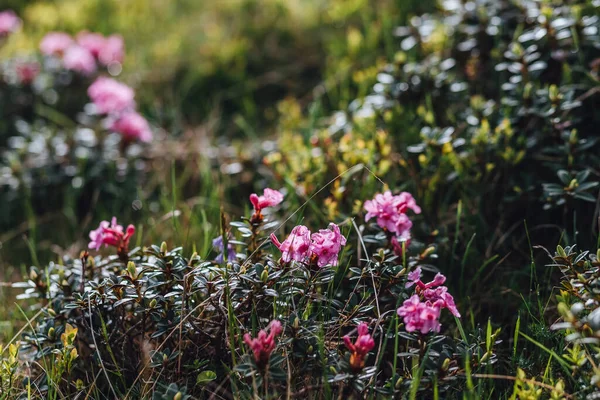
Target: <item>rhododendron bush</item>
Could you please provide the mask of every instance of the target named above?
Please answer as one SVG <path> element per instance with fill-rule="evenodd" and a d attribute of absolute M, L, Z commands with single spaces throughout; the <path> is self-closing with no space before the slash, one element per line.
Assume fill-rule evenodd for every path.
<path fill-rule="evenodd" d="M 148 70 L 138 54 L 149 54 L 134 33 L 147 31 L 151 25 L 128 24 L 151 6 L 137 2 L 109 2 L 100 28 L 83 26 L 101 6 L 83 0 L 76 6 L 88 13 L 80 22 L 66 0 L 45 7 L 62 10 L 59 26 L 48 18 L 32 29 L 31 18 L 44 7 L 0 11 L 0 80 L 0 268 L 7 280 L 0 283 L 0 399 L 290 399 L 595 399 L 600 393 L 599 201 L 598 137 L 600 93 L 600 3 L 596 0 L 446 0 L 437 2 L 406 0 L 295 2 L 236 1 L 244 23 L 228 17 L 237 50 L 228 48 L 229 38 L 211 34 L 220 21 L 193 15 L 196 4 L 152 4 L 158 10 L 171 10 L 160 19 L 161 36 L 147 59 L 178 52 L 194 59 L 194 65 L 178 65 L 182 76 L 157 66 Z M 318 31 L 318 44 L 309 32 L 299 41 L 285 21 L 299 19 L 337 27 Z M 219 60 L 212 60 L 205 46 L 190 47 L 184 32 L 201 32 L 202 39 L 219 48 Z M 28 37 L 35 37 L 35 50 L 21 53 L 14 51 Z M 255 32 L 255 24 L 276 8 L 271 22 Z M 255 71 L 263 52 L 270 54 L 269 66 Z M 164 25 L 176 16 L 181 26 L 172 32 Z M 328 57 L 307 50 L 324 45 Z M 321 62 L 336 70 L 332 76 L 320 70 Z M 198 86 L 198 80 L 218 75 L 216 79 Z M 232 7 L 216 1 L 204 7 Z"/>
<path fill-rule="evenodd" d="M 4 205 L 0 225 L 4 229 L 14 228 L 17 223 L 24 218 L 21 202 L 26 201 L 22 193 L 34 187 L 31 198 L 34 215 L 54 212 L 70 201 L 81 204 L 88 201 L 85 193 L 91 190 L 100 192 L 102 197 L 126 204 L 131 203 L 136 197 L 124 190 L 116 192 L 103 177 L 117 174 L 120 181 L 128 186 L 131 194 L 141 179 L 141 173 L 145 168 L 142 144 L 151 141 L 153 135 L 151 125 L 136 109 L 134 90 L 114 77 L 118 75 L 125 59 L 125 46 L 122 38 L 116 34 L 106 37 L 97 33 L 81 32 L 74 36 L 61 32 L 49 32 L 39 42 L 40 53 L 3 60 L 0 70 L 0 196 Z M 8 21 L 2 31 L 7 38 L 12 32 L 8 24 L 14 15 L 6 11 L 1 20 Z M 72 194 L 73 200 L 65 199 L 63 193 Z"/>
<path fill-rule="evenodd" d="M 143 396 L 152 390 L 148 379 L 170 382 L 194 397 L 208 390 L 228 397 L 232 390 L 249 390 L 266 397 L 287 391 L 303 391 L 308 396 L 320 392 L 319 386 L 336 383 L 333 390 L 343 396 L 380 392 L 392 396 L 409 389 L 417 376 L 405 370 L 415 356 L 419 364 L 427 365 L 426 374 L 418 376 L 423 394 L 432 392 L 432 378 L 444 382 L 455 374 L 449 363 L 464 364 L 465 357 L 479 360 L 477 344 L 465 353 L 463 343 L 438 333 L 452 329 L 454 322 L 440 311 L 447 309 L 458 318 L 460 313 L 439 272 L 429 284 L 421 281 L 422 268 L 434 253 L 425 256 L 405 242 L 401 256 L 396 255 L 392 243 L 388 239 L 368 241 L 360 258 L 351 242 L 364 237 L 347 220 L 313 232 L 303 225 L 295 226 L 283 243 L 275 235 L 286 226 L 275 218 L 285 212 L 285 192 L 266 188 L 263 196 L 252 194 L 248 200 L 254 210 L 247 218 L 222 225 L 222 234 L 211 242 L 215 250 L 205 256 L 185 254 L 181 248 L 170 248 L 168 244 L 131 248 L 131 240 L 137 228 L 130 224 L 126 229 L 113 218 L 90 232 L 89 250 L 83 250 L 79 259 L 65 259 L 62 263 L 49 265 L 46 274 L 33 267 L 28 281 L 18 285 L 24 289 L 21 297 L 48 301 L 50 306 L 22 343 L 21 351 L 32 372 L 33 381 L 53 380 L 68 391 L 71 384 L 56 381 L 61 378 L 35 366 L 47 354 L 63 351 L 65 344 L 59 339 L 66 329 L 76 329 L 77 356 L 61 376 L 73 382 L 93 369 L 101 368 L 95 360 L 103 360 L 104 368 L 119 368 L 123 379 L 114 383 L 99 375 L 95 383 L 103 391 L 114 390 L 118 398 L 134 391 Z M 408 207 L 418 211 L 417 201 L 408 193 L 386 194 L 395 206 L 385 208 L 386 218 L 393 221 L 403 217 Z M 319 348 L 319 338 L 326 338 L 328 348 Z M 390 234 L 387 223 L 377 229 Z M 236 383 L 223 385 L 224 378 Z"/>

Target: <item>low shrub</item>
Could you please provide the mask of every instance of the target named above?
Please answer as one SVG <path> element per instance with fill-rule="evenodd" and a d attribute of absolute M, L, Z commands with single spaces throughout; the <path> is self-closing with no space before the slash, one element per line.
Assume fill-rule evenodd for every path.
<path fill-rule="evenodd" d="M 116 254 L 102 257 L 83 251 L 79 259 L 66 259 L 41 269 L 31 268 L 28 281 L 18 285 L 39 311 L 21 342 L 20 353 L 31 373 L 17 394 L 29 390 L 37 396 L 86 393 L 112 393 L 115 397 L 174 398 L 205 396 L 212 392 L 227 397 L 278 396 L 290 391 L 302 396 L 394 396 L 410 392 L 428 397 L 434 393 L 451 395 L 465 386 L 464 371 L 484 371 L 497 361 L 493 350 L 498 332 L 479 332 L 481 336 L 456 338 L 442 334 L 440 320 L 461 316 L 440 272 L 429 282 L 421 276 L 434 271 L 435 249 L 413 242 L 408 246 L 411 218 L 405 212 L 419 209 L 409 193 L 377 195 L 368 209 L 376 220 L 353 229 L 348 222 L 311 232 L 307 226 L 297 225 L 282 243 L 272 234 L 283 225 L 275 219 L 274 208 L 284 200 L 280 192 L 266 189 L 264 195 L 250 197 L 255 210 L 249 218 L 223 225 L 223 229 L 210 254 L 185 256 L 180 248 L 169 249 L 168 245 L 128 248 L 135 227 L 123 228 L 113 219 L 90 233 L 92 253 L 104 245 L 116 249 Z M 386 206 L 384 211 L 374 210 L 375 203 Z"/>

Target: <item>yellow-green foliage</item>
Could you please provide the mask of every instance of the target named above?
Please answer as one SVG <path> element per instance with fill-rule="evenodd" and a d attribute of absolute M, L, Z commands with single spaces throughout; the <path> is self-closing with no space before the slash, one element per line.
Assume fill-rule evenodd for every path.
<path fill-rule="evenodd" d="M 72 33 L 84 30 L 123 34 L 128 48 L 124 72 L 138 79 L 167 82 L 181 68 L 191 69 L 200 76 L 212 75 L 227 65 L 228 71 L 242 72 L 254 53 L 266 51 L 263 47 L 268 46 L 306 50 L 305 57 L 316 56 L 320 48 L 325 47 L 336 53 L 332 62 L 348 64 L 366 47 L 373 49 L 379 45 L 383 31 L 382 17 L 397 15 L 398 9 L 392 0 L 377 0 L 377 7 L 365 0 L 228 0 L 224 1 L 166 0 L 39 0 L 23 6 L 20 14 L 24 21 L 22 32 L 16 35 L 3 50 L 4 55 L 34 50 L 45 33 L 56 30 L 62 30 Z M 323 40 L 330 40 L 329 46 Z"/>
<path fill-rule="evenodd" d="M 296 192 L 303 196 L 310 196 L 331 182 L 321 194 L 325 197 L 326 213 L 331 219 L 342 213 L 349 213 L 352 206 L 356 207 L 360 204 L 354 204 L 349 200 L 364 198 L 364 196 L 356 196 L 361 190 L 378 183 L 375 175 L 383 179 L 394 165 L 394 157 L 388 132 L 376 128 L 374 119 L 370 117 L 355 119 L 352 131 L 333 133 L 325 129 L 317 129 L 308 139 L 299 133 L 302 122 L 299 105 L 294 101 L 288 99 L 279 104 L 279 112 L 287 117 L 282 120 L 282 131 L 279 141 L 279 149 L 265 157 L 264 162 L 271 167 L 279 179 L 284 180 L 295 188 Z M 344 200 L 348 201 L 347 207 L 341 209 L 337 208 Z"/>

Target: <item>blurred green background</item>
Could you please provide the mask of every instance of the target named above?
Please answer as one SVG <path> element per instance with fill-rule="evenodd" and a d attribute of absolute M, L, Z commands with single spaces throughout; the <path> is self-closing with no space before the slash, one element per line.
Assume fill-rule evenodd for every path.
<path fill-rule="evenodd" d="M 23 30 L 1 51 L 7 56 L 35 49 L 45 33 L 58 30 L 74 33 L 84 30 L 96 31 L 104 34 L 120 33 L 126 41 L 126 57 L 122 79 L 137 88 L 139 101 L 146 113 L 152 115 L 173 134 L 218 115 L 220 132 L 232 134 L 265 131 L 278 115 L 273 103 L 290 94 L 307 102 L 312 99 L 312 91 L 323 84 L 336 90 L 326 91 L 325 102 L 335 108 L 342 106 L 356 88 L 352 79 L 352 72 L 375 65 L 378 58 L 393 57 L 393 28 L 411 16 L 431 9 L 434 0 L 222 0 L 218 1 L 166 0 L 77 0 L 31 1 L 7 0 L 2 8 L 12 8 L 24 19 Z"/>

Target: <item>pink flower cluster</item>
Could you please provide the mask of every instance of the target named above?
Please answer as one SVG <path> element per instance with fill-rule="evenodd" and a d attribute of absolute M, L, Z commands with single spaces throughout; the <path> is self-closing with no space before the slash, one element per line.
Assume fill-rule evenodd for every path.
<path fill-rule="evenodd" d="M 439 322 L 440 313 L 443 308 L 447 309 L 455 316 L 460 318 L 461 316 L 456 306 L 453 298 L 446 286 L 442 286 L 446 279 L 444 275 L 437 273 L 432 282 L 426 283 L 421 282 L 421 268 L 417 267 L 413 272 L 409 273 L 406 288 L 415 286 L 415 294 L 403 303 L 403 304 L 397 311 L 399 316 L 403 317 L 407 332 L 419 331 L 424 334 L 431 332 L 439 332 L 441 326 Z"/>
<path fill-rule="evenodd" d="M 334 223 L 330 223 L 327 229 L 322 229 L 312 234 L 306 226 L 300 225 L 293 228 L 290 234 L 283 242 L 279 242 L 275 235 L 271 233 L 271 240 L 282 253 L 282 261 L 287 262 L 294 260 L 298 262 L 308 263 L 316 260 L 318 267 L 325 267 L 326 265 L 337 266 L 338 260 L 338 255 L 341 249 L 346 243 L 346 238 L 342 235 L 338 226 Z"/>
<path fill-rule="evenodd" d="M 6 10 L 1 12 L 0 13 L 0 38 L 10 35 L 14 32 L 20 27 L 21 23 L 21 19 L 11 10 Z"/>
<path fill-rule="evenodd" d="M 87 91 L 88 95 L 96 107 L 98 113 L 103 114 L 119 114 L 133 109 L 135 106 L 134 98 L 135 94 L 132 88 L 111 78 L 100 76 L 90 85 Z"/>
<path fill-rule="evenodd" d="M 244 336 L 244 342 L 249 346 L 253 353 L 256 364 L 261 368 L 263 368 L 267 366 L 269 362 L 270 356 L 276 346 L 275 342 L 275 338 L 283 331 L 281 323 L 277 320 L 273 320 L 269 325 L 270 332 L 268 333 L 264 330 L 259 331 L 257 338 L 252 338 L 250 334 L 246 333 Z"/>
<path fill-rule="evenodd" d="M 110 223 L 107 221 L 102 221 L 96 230 L 92 230 L 89 234 L 90 241 L 88 247 L 97 251 L 101 248 L 102 245 L 116 247 L 120 253 L 123 252 L 127 252 L 130 238 L 132 237 L 135 232 L 135 227 L 130 224 L 124 231 L 122 226 L 117 224 L 116 217 L 113 217 Z"/>
<path fill-rule="evenodd" d="M 417 205 L 415 200 L 411 194 L 407 192 L 403 192 L 398 195 L 393 195 L 389 190 L 382 194 L 380 193 L 375 195 L 374 199 L 365 202 L 364 208 L 367 212 L 365 219 L 367 221 L 375 217 L 379 226 L 396 235 L 396 243 L 409 240 L 412 223 L 406 214 L 406 210 L 411 210 L 418 214 L 421 212 L 421 208 Z"/>
<path fill-rule="evenodd" d="M 363 369 L 365 365 L 365 360 L 368 353 L 370 351 L 374 348 L 375 344 L 374 340 L 369 333 L 368 325 L 365 323 L 361 323 L 357 326 L 358 336 L 355 342 L 353 343 L 348 335 L 344 336 L 343 338 L 345 346 L 351 351 L 350 366 L 353 371 L 357 372 Z"/>
<path fill-rule="evenodd" d="M 78 72 L 84 75 L 92 75 L 97 69 L 98 65 L 104 66 L 108 66 L 115 63 L 122 64 L 124 56 L 124 43 L 123 38 L 119 35 L 113 35 L 106 37 L 98 33 L 80 32 L 74 40 L 70 35 L 63 32 L 50 32 L 44 37 L 40 43 L 40 50 L 44 55 L 62 57 L 64 68 Z"/>
<path fill-rule="evenodd" d="M 111 78 L 100 76 L 92 83 L 88 89 L 88 95 L 96 107 L 98 113 L 103 114 L 107 114 L 110 128 L 114 131 L 120 133 L 126 142 L 137 140 L 144 142 L 149 142 L 152 138 L 152 134 L 148 121 L 135 111 L 135 94 L 132 88 Z"/>

